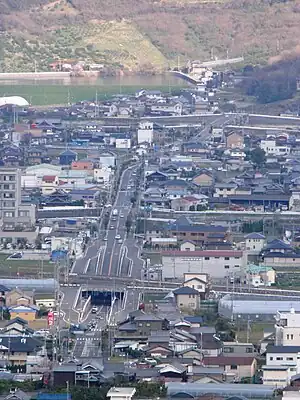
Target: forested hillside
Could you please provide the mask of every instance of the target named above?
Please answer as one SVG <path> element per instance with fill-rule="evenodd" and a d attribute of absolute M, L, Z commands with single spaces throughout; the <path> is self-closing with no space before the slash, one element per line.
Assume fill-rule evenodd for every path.
<path fill-rule="evenodd" d="M 189 59 L 203 59 L 233 57 L 243 55 L 248 63 L 266 62 L 269 58 L 277 56 L 284 51 L 295 48 L 299 44 L 300 22 L 300 0 L 289 1 L 263 0 L 159 0 L 18 0 L 0 0 L 0 67 L 1 71 L 33 70 L 35 63 L 40 70 L 46 70 L 51 60 L 69 58 L 91 60 L 116 67 L 121 65 L 132 70 L 159 70 L 185 62 Z"/>

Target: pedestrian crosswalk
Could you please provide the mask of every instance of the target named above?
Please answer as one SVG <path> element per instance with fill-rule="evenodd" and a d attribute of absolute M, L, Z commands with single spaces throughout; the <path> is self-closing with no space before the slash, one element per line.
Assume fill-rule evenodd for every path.
<path fill-rule="evenodd" d="M 83 342 L 86 341 L 97 341 L 95 340 L 99 341 L 101 339 L 98 337 L 80 337 L 82 338 L 78 338 L 75 340 Z"/>

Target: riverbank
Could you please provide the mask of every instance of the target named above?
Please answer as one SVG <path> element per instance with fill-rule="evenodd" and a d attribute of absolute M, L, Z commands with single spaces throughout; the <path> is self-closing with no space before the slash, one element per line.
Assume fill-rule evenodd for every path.
<path fill-rule="evenodd" d="M 78 80 L 73 80 L 67 83 L 63 81 L 56 80 L 52 82 L 39 81 L 33 82 L 16 81 L 4 83 L 0 81 L 0 96 L 11 96 L 15 95 L 23 97 L 33 106 L 67 105 L 73 103 L 85 100 L 94 100 L 97 92 L 97 97 L 99 101 L 109 99 L 114 95 L 119 94 L 133 94 L 139 90 L 143 89 L 154 90 L 159 90 L 165 93 L 173 91 L 187 86 L 187 84 L 182 80 L 166 76 L 160 77 L 139 77 L 127 79 L 119 79 L 115 78 L 105 79 L 99 79 L 91 81 Z"/>

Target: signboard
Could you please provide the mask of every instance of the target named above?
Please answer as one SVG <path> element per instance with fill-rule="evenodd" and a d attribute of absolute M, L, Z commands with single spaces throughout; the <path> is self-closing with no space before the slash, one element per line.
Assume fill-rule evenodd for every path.
<path fill-rule="evenodd" d="M 47 318 L 49 328 L 50 326 L 51 328 L 54 324 L 54 314 L 51 310 L 50 312 L 49 310 Z"/>

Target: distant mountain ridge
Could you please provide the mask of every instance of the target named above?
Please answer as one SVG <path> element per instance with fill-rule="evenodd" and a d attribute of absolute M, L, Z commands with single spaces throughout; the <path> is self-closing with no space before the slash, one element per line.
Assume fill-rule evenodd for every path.
<path fill-rule="evenodd" d="M 217 1 L 203 0 L 25 0 L 0 0 L 0 71 L 33 70 L 34 62 L 40 70 L 46 70 L 50 62 L 59 58 L 69 58 L 91 60 L 115 67 L 121 66 L 134 70 L 158 70 L 185 63 L 189 59 L 203 59 L 243 56 L 248 63 L 263 62 L 297 46 L 300 29 L 300 0 L 282 2 L 274 0 L 221 0 Z"/>

